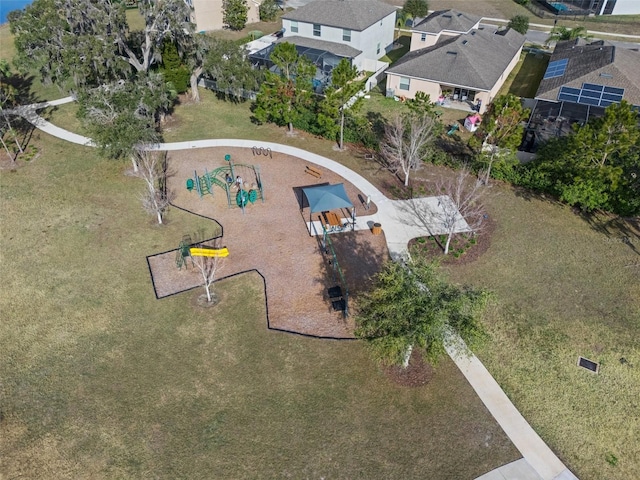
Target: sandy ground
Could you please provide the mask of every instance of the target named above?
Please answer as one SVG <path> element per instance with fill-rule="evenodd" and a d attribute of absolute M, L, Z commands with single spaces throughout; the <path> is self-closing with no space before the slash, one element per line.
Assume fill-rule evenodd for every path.
<path fill-rule="evenodd" d="M 339 284 L 339 278 L 334 271 L 332 258 L 320 244 L 319 238 L 308 235 L 306 223 L 309 219 L 309 207 L 301 208 L 301 187 L 326 183 L 343 183 L 358 216 L 376 212 L 375 204 L 367 212 L 359 200 L 363 193 L 334 173 L 319 167 L 323 177 L 317 178 L 305 172 L 306 161 L 276 152 L 272 157 L 259 155 L 254 157 L 251 150 L 236 148 L 213 148 L 169 153 L 169 169 L 172 174 L 168 181 L 168 188 L 175 193 L 174 206 L 218 221 L 224 227 L 220 244 L 227 247 L 230 253 L 220 264 L 219 279 L 255 269 L 265 278 L 269 327 L 318 337 L 353 338 L 353 319 L 333 310 L 327 289 Z M 383 235 L 376 236 L 368 231 L 337 233 L 331 235 L 338 261 L 345 275 L 351 306 L 389 255 Z M 195 191 L 189 192 L 185 187 L 187 179 L 203 173 L 228 164 L 224 160 L 225 154 L 231 154 L 234 163 L 259 165 L 265 200 L 249 206 L 243 215 L 241 208 L 228 208 L 226 194 L 222 188 L 214 187 L 214 195 L 199 196 Z M 179 270 L 176 265 L 176 250 L 151 256 L 148 260 L 156 293 L 159 298 L 187 290 L 200 285 L 201 277 L 197 269 L 192 266 Z M 235 174 L 242 176 L 248 188 L 257 182 L 251 169 L 236 166 Z M 335 212 L 348 218 L 349 211 Z"/>

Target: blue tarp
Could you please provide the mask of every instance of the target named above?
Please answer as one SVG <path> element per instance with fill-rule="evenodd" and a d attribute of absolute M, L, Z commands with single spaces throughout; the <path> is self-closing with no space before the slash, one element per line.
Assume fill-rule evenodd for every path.
<path fill-rule="evenodd" d="M 310 213 L 320 212 L 343 208 L 351 208 L 353 205 L 346 193 L 343 183 L 332 185 L 321 185 L 313 187 L 307 187 L 302 189 L 308 201 L 311 211 Z"/>

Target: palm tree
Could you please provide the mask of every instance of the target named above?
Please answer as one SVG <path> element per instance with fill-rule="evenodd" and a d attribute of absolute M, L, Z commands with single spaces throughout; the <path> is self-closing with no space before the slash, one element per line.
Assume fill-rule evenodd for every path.
<path fill-rule="evenodd" d="M 407 20 L 411 19 L 413 17 L 409 13 L 403 10 L 397 10 L 396 17 L 396 28 L 401 29 L 402 29 L 406 28 L 406 24 Z"/>
<path fill-rule="evenodd" d="M 554 26 L 546 42 L 548 44 L 552 42 L 571 40 L 582 38 L 589 41 L 592 37 L 588 32 L 585 27 L 582 26 L 571 29 L 564 26 Z"/>

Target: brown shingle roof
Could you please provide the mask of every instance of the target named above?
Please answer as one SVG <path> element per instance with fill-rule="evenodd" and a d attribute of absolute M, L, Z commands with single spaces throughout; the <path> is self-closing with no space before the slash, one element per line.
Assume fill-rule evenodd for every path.
<path fill-rule="evenodd" d="M 447 10 L 435 11 L 425 18 L 411 29 L 429 33 L 439 33 L 444 30 L 461 33 L 468 33 L 481 18 L 476 16 L 455 10 L 449 9 Z"/>
<path fill-rule="evenodd" d="M 625 49 L 612 45 L 605 41 L 599 41 L 588 43 L 581 39 L 558 43 L 549 62 L 564 59 L 568 59 L 567 67 L 563 76 L 542 80 L 536 94 L 536 98 L 556 100 L 561 86 L 580 88 L 583 83 L 590 83 L 621 88 L 625 88 L 624 99 L 635 105 L 640 105 L 640 53 L 636 51 Z"/>
<path fill-rule="evenodd" d="M 473 31 L 469 34 L 448 38 L 430 47 L 414 51 L 406 55 L 390 68 L 386 72 L 434 81 L 447 84 L 456 85 L 487 91 L 493 87 L 518 51 L 524 44 L 525 37 L 512 29 L 498 31 L 484 27 Z"/>

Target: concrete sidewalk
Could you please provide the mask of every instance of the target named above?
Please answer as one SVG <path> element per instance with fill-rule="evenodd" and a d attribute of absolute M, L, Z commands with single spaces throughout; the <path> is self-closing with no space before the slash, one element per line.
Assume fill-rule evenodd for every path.
<path fill-rule="evenodd" d="M 467 379 L 481 400 L 522 455 L 522 459 L 500 467 L 484 475 L 476 480 L 577 480 L 525 420 L 478 358 L 470 352 L 459 336 L 452 335 L 446 351 Z M 392 201 L 361 175 L 332 160 L 304 150 L 276 143 L 231 139 L 212 139 L 195 141 L 159 144 L 154 146 L 154 150 L 186 150 L 194 148 L 225 147 L 242 147 L 250 149 L 255 146 L 294 156 L 333 171 L 354 185 L 376 204 L 378 211 L 375 215 L 361 217 L 360 226 L 368 225 L 371 220 L 382 224 L 390 254 L 396 259 L 408 256 L 408 243 L 411 238 L 442 233 L 442 224 L 438 222 L 437 217 L 426 216 L 416 220 L 415 211 L 437 212 L 440 204 L 449 197 L 433 197 L 404 201 Z M 57 103 L 51 102 L 21 107 L 11 112 L 22 116 L 39 129 L 54 136 L 81 145 L 94 146 L 91 139 L 66 131 L 44 120 L 35 113 L 37 109 L 73 100 L 61 99 Z M 460 217 L 456 222 L 456 230 L 469 231 L 467 223 Z"/>

